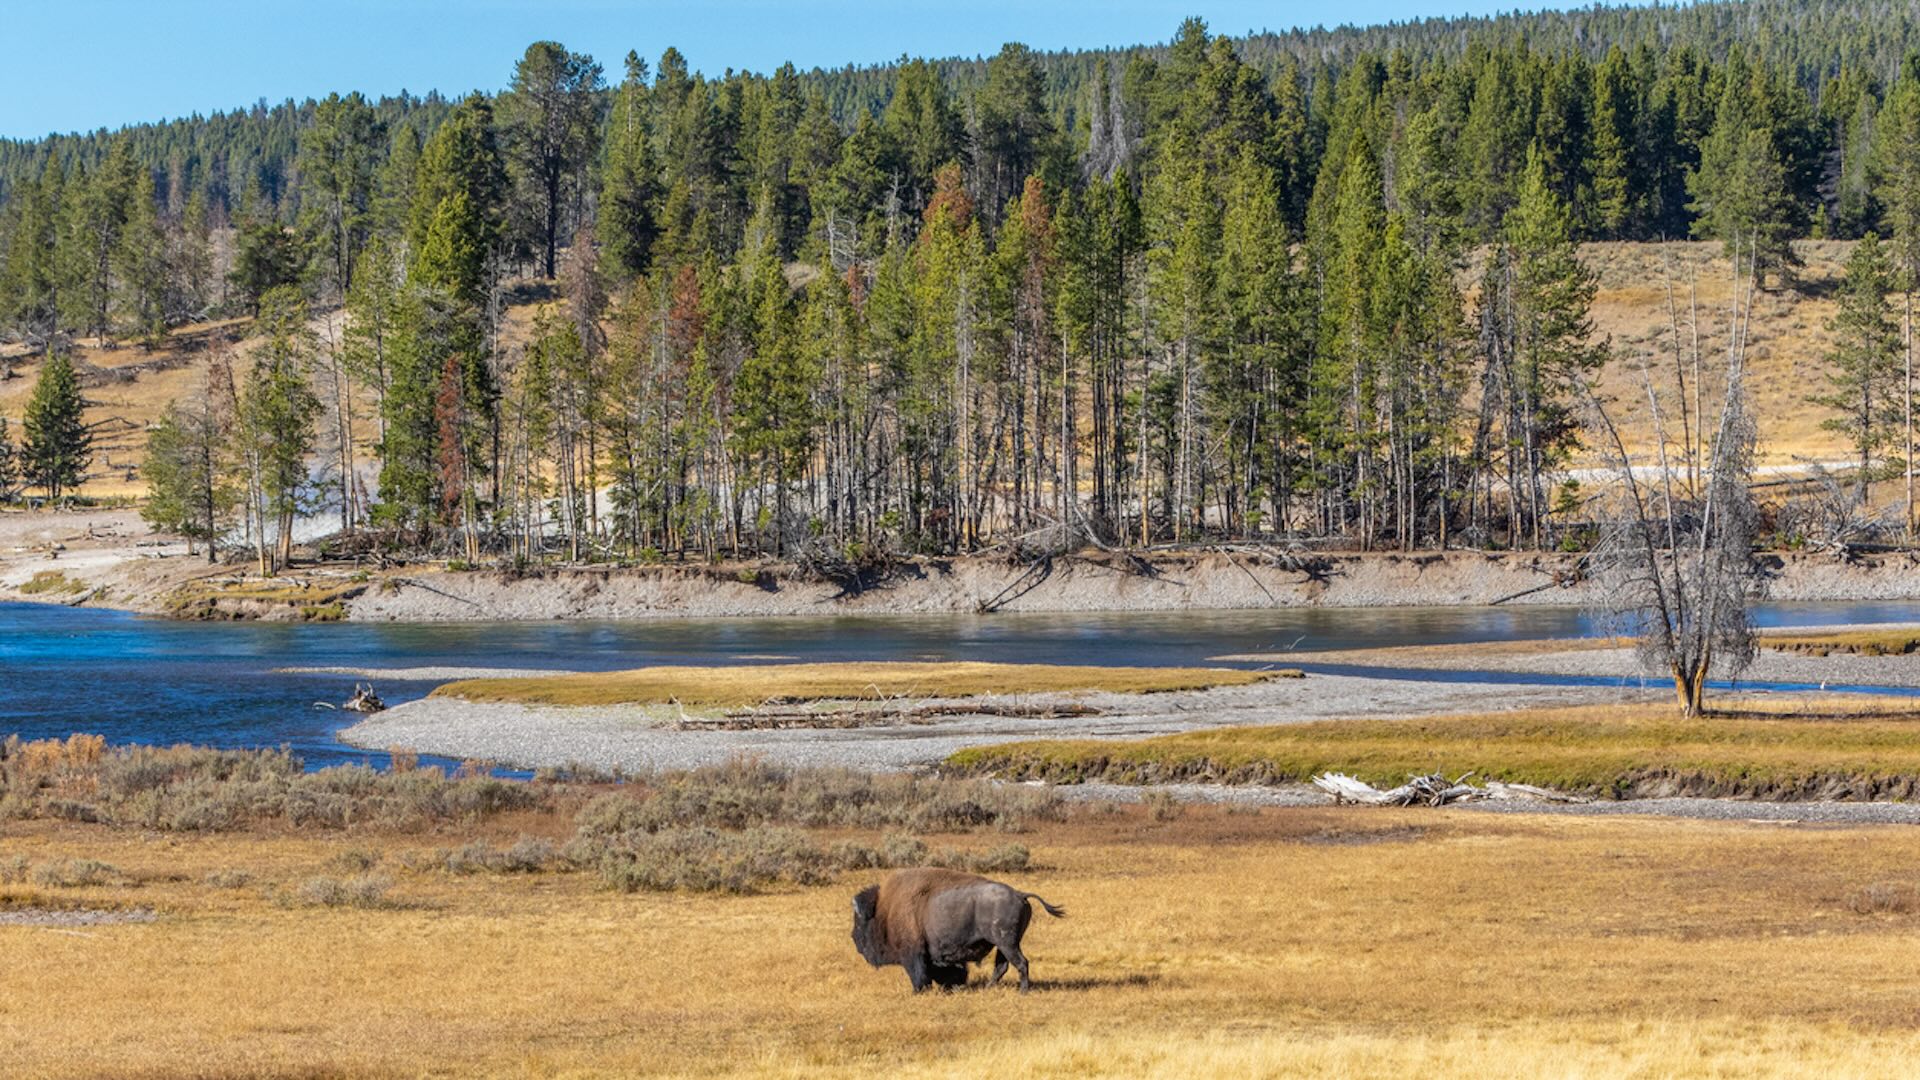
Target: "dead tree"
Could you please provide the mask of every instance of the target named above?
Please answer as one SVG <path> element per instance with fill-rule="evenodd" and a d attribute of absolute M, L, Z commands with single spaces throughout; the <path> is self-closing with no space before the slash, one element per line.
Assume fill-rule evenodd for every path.
<path fill-rule="evenodd" d="M 1617 426 L 1590 384 L 1586 396 L 1616 485 L 1591 562 L 1607 616 L 1618 633 L 1637 639 L 1642 664 L 1671 675 L 1680 707 L 1690 716 L 1700 713 L 1708 675 L 1735 676 L 1753 660 L 1756 637 L 1747 612 L 1765 588 L 1754 553 L 1759 515 L 1751 488 L 1757 429 L 1748 408 L 1744 385 L 1745 298 L 1753 294 L 1751 279 L 1735 289 L 1730 318 L 1723 408 L 1713 437 L 1706 443 L 1670 440 L 1650 370 L 1642 365 L 1642 380 L 1653 422 L 1653 464 L 1636 468 Z"/>

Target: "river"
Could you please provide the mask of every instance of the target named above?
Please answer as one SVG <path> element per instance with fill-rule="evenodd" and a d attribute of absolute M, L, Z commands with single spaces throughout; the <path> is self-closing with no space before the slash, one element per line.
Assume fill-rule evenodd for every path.
<path fill-rule="evenodd" d="M 287 668 L 503 667 L 608 670 L 663 663 L 720 664 L 773 660 L 967 660 L 1126 665 L 1198 664 L 1220 654 L 1296 650 L 1311 671 L 1311 651 L 1594 635 L 1600 627 L 1580 609 L 1550 607 L 1470 608 L 1299 609 L 1223 612 L 785 618 L 516 623 L 306 624 L 176 622 L 105 610 L 0 602 L 0 733 L 47 739 L 81 731 L 102 734 L 111 742 L 194 743 L 226 747 L 289 747 L 313 766 L 351 762 L 382 763 L 384 756 L 345 746 L 334 735 L 354 718 L 315 705 L 340 702 L 352 691 L 355 675 L 283 671 Z M 1798 603 L 1762 605 L 1755 621 L 1768 626 L 1920 621 L 1920 603 Z M 383 678 L 376 689 L 391 704 L 423 696 L 433 684 Z M 1469 673 L 1399 672 L 1406 677 L 1514 681 Z M 1563 683 L 1582 680 L 1540 676 L 1518 681 Z"/>

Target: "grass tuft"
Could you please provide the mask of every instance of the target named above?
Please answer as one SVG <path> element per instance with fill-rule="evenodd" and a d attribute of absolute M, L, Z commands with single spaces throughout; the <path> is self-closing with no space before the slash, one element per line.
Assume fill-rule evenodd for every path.
<path fill-rule="evenodd" d="M 19 587 L 18 591 L 24 595 L 71 595 L 81 593 L 86 587 L 83 582 L 69 578 L 62 571 L 52 570 L 45 570 L 35 573 L 31 579 Z"/>
<path fill-rule="evenodd" d="M 129 878 L 115 866 L 98 860 L 87 858 L 72 858 L 43 863 L 33 868 L 29 879 L 36 885 L 63 888 L 78 888 L 131 883 Z"/>
<path fill-rule="evenodd" d="M 342 879 L 326 876 L 316 876 L 305 881 L 296 891 L 294 899 L 301 905 L 322 907 L 343 907 L 361 909 L 386 909 L 400 906 L 388 896 L 394 882 L 384 875 L 368 874 Z"/>

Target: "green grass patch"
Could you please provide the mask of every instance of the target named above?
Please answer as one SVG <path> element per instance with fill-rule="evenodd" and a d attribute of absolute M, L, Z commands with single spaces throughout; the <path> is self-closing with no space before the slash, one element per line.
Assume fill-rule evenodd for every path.
<path fill-rule="evenodd" d="M 1809 718 L 1752 713 L 1685 719 L 1666 706 L 1536 710 L 1398 720 L 1347 720 L 1189 732 L 1138 741 L 1036 741 L 966 749 L 949 757 L 948 767 L 958 773 L 1067 782 L 1102 780 L 1132 783 L 1204 781 L 1245 783 L 1303 781 L 1323 772 L 1344 772 L 1384 788 L 1414 775 L 1440 773 L 1531 784 L 1613 798 L 1677 794 L 1778 799 L 1902 799 L 1920 796 L 1920 713 L 1887 713 Z"/>
<path fill-rule="evenodd" d="M 1146 693 L 1245 685 L 1298 673 L 1202 668 L 1130 668 L 1028 664 L 879 662 L 791 664 L 717 667 L 659 666 L 620 672 L 462 680 L 441 686 L 432 695 L 479 701 L 581 706 L 678 703 L 690 707 L 743 707 L 769 703 L 902 698 L 957 698 L 991 694 L 1094 691 Z"/>
<path fill-rule="evenodd" d="M 259 614 L 264 609 L 285 607 L 296 609 L 302 618 L 311 621 L 338 621 L 346 616 L 345 602 L 368 588 L 366 581 L 330 579 L 315 581 L 268 579 L 236 581 L 202 581 L 183 586 L 167 597 L 167 613 L 177 618 L 196 619 L 243 618 Z"/>
<path fill-rule="evenodd" d="M 25 595 L 70 595 L 79 593 L 85 589 L 85 583 L 69 578 L 59 570 L 45 570 L 36 573 L 29 581 L 19 587 L 18 591 Z"/>
<path fill-rule="evenodd" d="M 1763 635 L 1760 642 L 1763 648 L 1825 657 L 1836 653 L 1871 656 L 1901 656 L 1920 651 L 1920 627 L 1893 628 L 1806 634 L 1787 633 Z"/>

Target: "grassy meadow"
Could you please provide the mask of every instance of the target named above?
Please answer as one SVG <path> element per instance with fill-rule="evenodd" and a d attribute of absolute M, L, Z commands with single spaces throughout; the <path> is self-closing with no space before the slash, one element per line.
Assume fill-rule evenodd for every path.
<path fill-rule="evenodd" d="M 293 829 L 277 825 L 181 834 L 39 818 L 0 825 L 12 883 L 0 884 L 0 959 L 16 992 L 0 996 L 0 1058 L 11 1076 L 765 1075 L 802 1077 L 955 1075 L 1374 1076 L 1415 1068 L 1501 1076 L 1864 1075 L 1920 1054 L 1908 984 L 1920 950 L 1920 836 L 1906 828 L 1819 829 L 1752 823 L 1514 817 L 1416 810 L 1136 808 L 1088 809 L 1022 827 L 1033 864 L 1005 877 L 1070 909 L 1069 919 L 1037 918 L 1026 939 L 1037 990 L 1024 998 L 1007 985 L 913 998 L 899 969 L 870 970 L 848 942 L 848 896 L 880 872 L 849 872 L 817 885 L 782 883 L 749 892 L 619 891 L 591 871 L 483 867 L 449 852 L 564 842 L 572 822 L 549 806 L 415 831 Z M 6 925 L 8 909 L 71 907 L 151 909 L 154 922 L 75 927 Z M 385 883 L 370 900 L 311 887 L 341 874 Z M 992 829 L 952 839 L 977 850 L 1005 839 Z M 87 860 L 112 873 L 69 876 Z"/>
<path fill-rule="evenodd" d="M 1687 720 L 1666 704 L 1585 706 L 1404 719 L 1351 719 L 1252 727 L 1212 728 L 1137 740 L 1043 740 L 969 748 L 948 760 L 957 772 L 1067 782 L 1101 779 L 1135 783 L 1180 780 L 1243 782 L 1304 781 L 1321 772 L 1343 772 L 1383 787 L 1434 772 L 1534 784 L 1606 797 L 1671 794 L 1787 799 L 1812 797 L 1909 798 L 1920 792 L 1920 713 L 1896 701 L 1838 698 L 1811 704 L 1762 698 L 1733 700 L 1727 712 Z"/>

